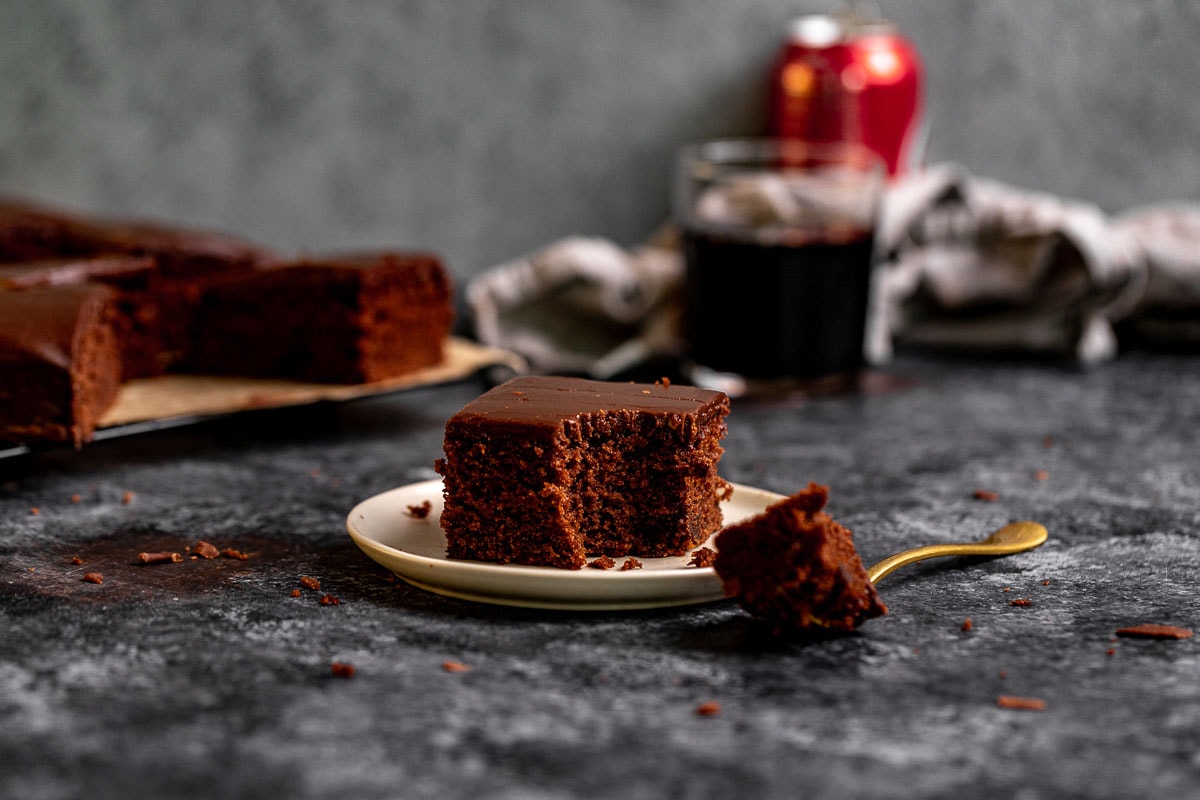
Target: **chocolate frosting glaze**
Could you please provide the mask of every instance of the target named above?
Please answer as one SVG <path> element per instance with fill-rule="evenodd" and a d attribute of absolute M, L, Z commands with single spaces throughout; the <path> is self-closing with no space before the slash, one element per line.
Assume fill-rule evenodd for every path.
<path fill-rule="evenodd" d="M 22 261 L 31 259 L 110 254 L 155 256 L 161 270 L 168 274 L 191 274 L 197 270 L 208 271 L 215 268 L 247 267 L 272 263 L 278 258 L 267 249 L 234 236 L 208 231 L 179 228 L 152 222 L 100 219 L 53 210 L 28 203 L 0 199 L 0 261 Z"/>
<path fill-rule="evenodd" d="M 99 314 L 114 292 L 110 288 L 92 284 L 82 284 L 15 290 L 0 290 L 0 364 L 38 360 L 68 369 L 77 344 L 75 339 L 82 327 L 78 323 L 81 318 Z"/>
<path fill-rule="evenodd" d="M 644 413 L 689 415 L 700 414 L 724 404 L 724 393 L 694 387 L 656 384 L 615 383 L 549 376 L 528 376 L 513 379 L 488 391 L 467 405 L 453 418 L 452 422 L 468 424 L 472 421 L 540 426 L 558 426 L 564 419 L 606 411 L 632 411 Z"/>
<path fill-rule="evenodd" d="M 49 259 L 7 264 L 0 264 L 0 288 L 24 288 L 73 284 L 94 280 L 121 286 L 135 287 L 143 283 L 155 265 L 151 257 L 121 256 L 110 257 Z"/>

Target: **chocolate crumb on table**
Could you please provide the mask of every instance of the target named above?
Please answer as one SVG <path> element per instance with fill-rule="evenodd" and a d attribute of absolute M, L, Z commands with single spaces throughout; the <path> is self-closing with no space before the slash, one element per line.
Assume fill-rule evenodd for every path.
<path fill-rule="evenodd" d="M 610 556 L 603 555 L 594 559 L 587 564 L 591 568 L 605 570 L 611 569 L 615 566 L 615 562 Z"/>
<path fill-rule="evenodd" d="M 104 580 L 102 573 L 92 572 L 84 573 L 82 580 L 88 582 L 98 584 L 103 584 Z"/>
<path fill-rule="evenodd" d="M 41 514 L 41 511 L 39 507 L 30 507 L 30 514 L 33 516 L 37 516 Z"/>
<path fill-rule="evenodd" d="M 240 560 L 247 560 L 249 557 L 247 553 L 231 548 L 226 548 L 221 551 L 221 555 L 226 556 L 224 557 Z"/>
<path fill-rule="evenodd" d="M 698 716 L 709 717 L 718 715 L 721 709 L 720 704 L 715 701 L 707 701 L 700 704 L 696 707 L 695 712 Z"/>
<path fill-rule="evenodd" d="M 972 496 L 976 499 L 987 502 L 996 502 L 1001 498 L 997 492 L 979 489 L 974 491 Z"/>
<path fill-rule="evenodd" d="M 340 599 L 331 594 L 324 594 L 319 601 L 321 605 L 331 606 L 336 605 L 340 605 Z"/>
<path fill-rule="evenodd" d="M 458 661 L 447 660 L 442 663 L 442 669 L 447 672 L 454 673 L 459 673 L 471 670 L 470 666 Z"/>
<path fill-rule="evenodd" d="M 355 668 L 352 664 L 339 662 L 333 662 L 331 665 L 331 674 L 336 677 L 349 678 L 354 676 L 356 672 Z"/>
<path fill-rule="evenodd" d="M 1027 607 L 1032 605 L 1032 600 L 1029 598 L 1017 598 L 1010 601 L 1009 606 Z"/>
<path fill-rule="evenodd" d="M 321 584 L 319 580 L 310 576 L 305 575 L 300 577 L 299 582 L 304 588 L 316 591 L 320 590 Z"/>
<path fill-rule="evenodd" d="M 301 592 L 299 588 L 294 589 L 290 592 L 290 596 L 294 598 L 298 598 L 301 596 Z"/>
<path fill-rule="evenodd" d="M 640 569 L 644 566 L 642 562 L 633 556 L 629 556 L 622 564 L 618 571 L 629 571 L 635 569 Z"/>
<path fill-rule="evenodd" d="M 135 493 L 131 491 L 125 491 L 122 497 L 122 502 L 125 506 L 131 504 L 135 496 Z"/>
<path fill-rule="evenodd" d="M 413 505 L 408 505 L 407 510 L 410 516 L 419 519 L 424 519 L 428 517 L 432 509 L 432 504 L 430 500 L 426 498 L 422 503 Z"/>
<path fill-rule="evenodd" d="M 716 558 L 716 552 L 710 548 L 706 547 L 700 547 L 692 552 L 692 556 L 687 565 L 700 568 L 712 567 Z"/>
<path fill-rule="evenodd" d="M 1039 698 L 1029 697 L 1022 697 L 1010 695 L 1001 695 L 997 697 L 996 703 L 999 707 L 1006 709 L 1038 711 L 1045 710 L 1047 704 L 1045 700 Z"/>
<path fill-rule="evenodd" d="M 220 555 L 220 551 L 217 547 L 206 541 L 199 541 L 195 548 L 197 555 L 205 559 L 210 559 L 215 558 Z"/>
<path fill-rule="evenodd" d="M 181 563 L 183 560 L 182 554 L 175 552 L 163 551 L 165 552 L 143 552 L 138 554 L 138 561 L 142 564 Z"/>
<path fill-rule="evenodd" d="M 964 621 L 961 626 L 960 630 L 964 632 L 968 632 L 972 630 L 973 626 L 972 619 L 968 617 Z"/>
<path fill-rule="evenodd" d="M 84 563 L 82 558 L 79 555 L 73 556 L 70 562 L 73 565 L 80 565 Z"/>
<path fill-rule="evenodd" d="M 1159 624 L 1148 623 L 1119 629 L 1116 632 L 1117 636 L 1132 638 L 1170 639 L 1180 640 L 1192 637 L 1195 633 L 1190 629 L 1181 627 Z"/>

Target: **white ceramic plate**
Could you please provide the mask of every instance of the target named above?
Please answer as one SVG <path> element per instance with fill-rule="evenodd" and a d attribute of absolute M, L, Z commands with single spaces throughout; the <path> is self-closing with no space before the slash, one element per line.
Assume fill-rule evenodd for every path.
<path fill-rule="evenodd" d="M 724 598 L 721 582 L 712 568 L 687 567 L 690 556 L 663 558 L 640 558 L 644 567 L 627 571 L 594 569 L 570 570 L 447 559 L 444 538 L 439 521 L 443 504 L 441 479 L 434 479 L 393 489 L 360 502 L 350 513 L 346 522 L 349 535 L 368 556 L 414 586 L 446 596 L 492 604 L 560 610 L 628 610 L 699 604 Z M 774 493 L 735 484 L 732 498 L 722 505 L 726 525 L 756 514 L 783 497 Z M 419 519 L 408 510 L 428 499 L 432 508 L 427 517 Z M 624 558 L 615 558 L 618 568 Z"/>

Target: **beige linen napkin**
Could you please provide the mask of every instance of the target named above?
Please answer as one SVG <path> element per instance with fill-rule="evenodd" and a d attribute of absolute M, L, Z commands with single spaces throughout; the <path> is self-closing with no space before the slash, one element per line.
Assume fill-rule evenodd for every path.
<path fill-rule="evenodd" d="M 888 190 L 879 237 L 882 262 L 876 287 L 876 335 L 870 342 L 876 361 L 885 357 L 892 340 L 978 351 L 1026 351 L 1072 358 L 1085 365 L 1112 359 L 1118 350 L 1113 321 L 1131 313 L 1146 285 L 1146 265 L 1136 238 L 1113 224 L 1097 206 L 1012 187 L 970 175 L 958 166 L 940 165 L 905 179 Z"/>
<path fill-rule="evenodd" d="M 1114 227 L 1134 238 L 1141 247 L 1149 278 L 1133 312 L 1120 325 L 1121 334 L 1137 342 L 1158 346 L 1195 348 L 1200 346 L 1200 207 L 1181 203 L 1171 203 L 1137 209 L 1115 219 Z"/>
<path fill-rule="evenodd" d="M 669 232 L 658 239 L 630 251 L 602 238 L 572 237 L 558 241 L 528 256 L 495 267 L 468 284 L 466 298 L 474 320 L 476 333 L 482 342 L 514 351 L 525 357 L 536 372 L 578 373 L 604 379 L 657 355 L 677 353 L 679 347 L 677 291 L 682 284 L 682 257 Z"/>

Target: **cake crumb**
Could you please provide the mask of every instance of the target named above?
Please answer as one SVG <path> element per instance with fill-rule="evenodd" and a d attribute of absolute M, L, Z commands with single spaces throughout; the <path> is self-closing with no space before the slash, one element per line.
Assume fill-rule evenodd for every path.
<path fill-rule="evenodd" d="M 320 600 L 320 604 L 328 606 L 340 605 L 340 599 L 331 594 L 324 594 Z"/>
<path fill-rule="evenodd" d="M 71 503 L 76 504 L 80 502 L 82 498 L 80 494 L 76 493 L 71 495 L 70 500 Z"/>
<path fill-rule="evenodd" d="M 710 548 L 706 547 L 701 547 L 692 552 L 692 556 L 687 565 L 701 568 L 713 566 L 716 556 L 716 552 Z"/>
<path fill-rule="evenodd" d="M 997 492 L 982 489 L 978 489 L 973 492 L 973 497 L 978 500 L 988 502 L 996 502 L 1001 498 Z"/>
<path fill-rule="evenodd" d="M 460 673 L 468 671 L 472 668 L 464 663 L 456 661 L 448 660 L 442 663 L 442 669 L 447 672 L 454 673 Z"/>
<path fill-rule="evenodd" d="M 964 632 L 968 632 L 972 630 L 973 626 L 972 619 L 968 617 L 965 619 L 960 628 L 960 630 Z"/>
<path fill-rule="evenodd" d="M 1116 652 L 1115 648 L 1108 648 L 1106 652 L 1107 656 L 1114 656 Z"/>
<path fill-rule="evenodd" d="M 613 568 L 615 565 L 615 561 L 610 557 L 606 555 L 602 555 L 587 563 L 590 568 L 605 570 Z"/>
<path fill-rule="evenodd" d="M 1012 587 L 1008 586 L 1003 588 L 1003 592 L 1008 593 L 1012 591 Z"/>
<path fill-rule="evenodd" d="M 635 557 L 628 556 L 619 569 L 619 571 L 626 571 L 643 568 L 643 563 Z"/>
<path fill-rule="evenodd" d="M 716 540 L 716 555 L 713 565 L 727 596 L 735 598 L 745 610 L 769 623 L 777 635 L 820 635 L 848 633 L 867 620 L 887 612 L 853 544 L 852 533 L 823 510 L 828 500 L 828 487 L 812 482 L 804 489 L 767 507 L 762 513 L 723 528 Z M 797 540 L 804 540 L 804 547 L 796 547 Z"/>
<path fill-rule="evenodd" d="M 663 376 L 656 381 L 656 383 L 664 388 L 669 388 L 671 385 L 671 381 L 667 376 Z"/>
<path fill-rule="evenodd" d="M 221 551 L 222 556 L 239 560 L 247 560 L 249 557 L 247 553 L 231 548 L 226 548 Z"/>
<path fill-rule="evenodd" d="M 1033 476 L 1035 480 L 1040 481 L 1044 481 L 1048 479 L 1049 473 L 1045 470 L 1036 470 Z"/>
<path fill-rule="evenodd" d="M 1051 583 L 1050 582 L 1047 578 L 1047 580 L 1043 580 L 1042 583 L 1043 586 L 1047 586 Z"/>
<path fill-rule="evenodd" d="M 80 556 L 76 555 L 77 556 L 73 556 L 70 562 L 73 565 L 79 565 L 83 564 L 83 560 Z"/>
<path fill-rule="evenodd" d="M 304 588 L 316 591 L 320 591 L 321 585 L 320 580 L 303 574 L 299 580 L 300 585 Z"/>
<path fill-rule="evenodd" d="M 1173 639 L 1177 640 L 1191 638 L 1195 633 L 1190 629 L 1167 625 L 1149 623 L 1119 629 L 1115 632 L 1119 637 L 1165 639 Z"/>
<path fill-rule="evenodd" d="M 301 596 L 301 592 L 299 588 L 293 589 L 290 593 L 290 597 L 297 598 Z"/>
<path fill-rule="evenodd" d="M 35 506 L 30 508 L 30 514 L 33 516 L 38 516 L 41 512 L 40 508 Z"/>
<path fill-rule="evenodd" d="M 699 704 L 694 711 L 698 716 L 709 717 L 718 715 L 721 710 L 720 704 L 715 701 L 707 701 Z"/>
<path fill-rule="evenodd" d="M 1040 698 L 1015 696 L 1011 695 L 1001 695 L 997 697 L 996 703 L 1000 707 L 1006 709 L 1041 711 L 1046 708 L 1046 701 Z"/>
<path fill-rule="evenodd" d="M 164 552 L 142 552 L 138 554 L 138 561 L 143 564 L 180 563 L 184 560 L 180 553 L 176 552 L 162 551 Z"/>
<path fill-rule="evenodd" d="M 135 493 L 127 490 L 124 493 L 122 497 L 122 503 L 125 505 L 130 505 L 135 497 Z"/>
<path fill-rule="evenodd" d="M 88 582 L 96 584 L 103 584 L 104 580 L 103 575 L 97 572 L 89 572 L 84 574 L 82 580 Z"/>
<path fill-rule="evenodd" d="M 1010 607 L 1011 606 L 1027 607 L 1032 605 L 1032 602 L 1030 598 L 1015 598 L 1009 602 Z"/>
<path fill-rule="evenodd" d="M 1006 679 L 1007 677 L 1007 672 L 1004 670 L 1000 670 L 998 673 L 998 678 L 1002 680 Z"/>
<path fill-rule="evenodd" d="M 336 677 L 347 678 L 354 677 L 356 672 L 355 668 L 352 664 L 340 662 L 333 662 L 331 665 L 331 674 Z"/>
<path fill-rule="evenodd" d="M 421 504 L 407 505 L 407 510 L 410 516 L 419 519 L 424 519 L 428 517 L 432 509 L 432 504 L 430 500 L 426 499 Z"/>
<path fill-rule="evenodd" d="M 211 559 L 220 555 L 220 550 L 214 545 L 205 541 L 201 541 L 197 543 L 195 550 L 197 555 L 205 559 Z"/>

